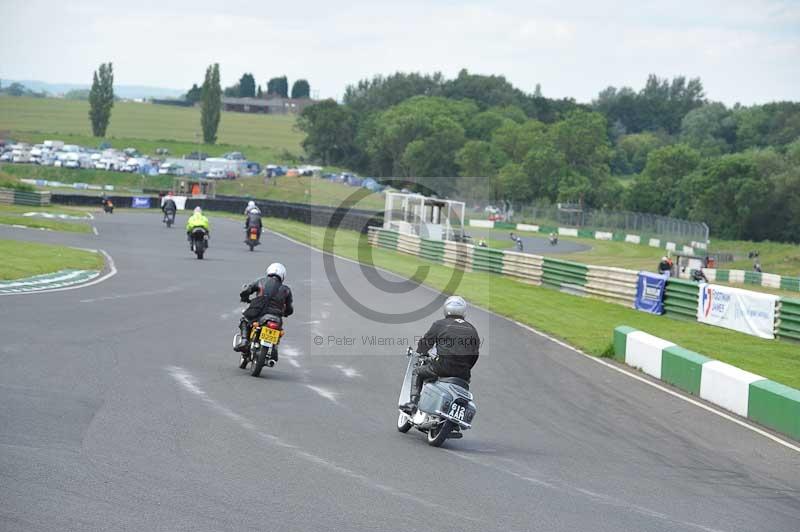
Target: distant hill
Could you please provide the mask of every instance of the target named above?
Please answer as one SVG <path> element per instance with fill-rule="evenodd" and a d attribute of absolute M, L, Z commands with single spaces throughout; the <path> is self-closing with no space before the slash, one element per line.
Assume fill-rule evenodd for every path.
<path fill-rule="evenodd" d="M 127 98 L 131 99 L 140 98 L 173 98 L 181 96 L 186 90 L 135 85 L 115 85 L 114 90 L 116 95 L 121 98 Z M 90 89 L 90 84 L 52 83 L 34 80 L 19 80 L 1 79 L 2 86 L 5 87 L 15 82 L 20 83 L 29 89 L 37 92 L 44 91 L 52 95 L 62 95 L 71 90 Z"/>

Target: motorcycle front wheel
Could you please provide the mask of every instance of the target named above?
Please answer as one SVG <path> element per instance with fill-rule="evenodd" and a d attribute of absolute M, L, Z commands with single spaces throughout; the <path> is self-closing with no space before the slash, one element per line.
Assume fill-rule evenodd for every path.
<path fill-rule="evenodd" d="M 427 440 L 429 445 L 436 447 L 440 447 L 448 437 L 454 426 L 452 422 L 448 420 L 430 429 L 427 434 Z"/>
<path fill-rule="evenodd" d="M 397 423 L 397 430 L 402 433 L 407 433 L 412 426 L 410 419 L 405 413 L 399 412 Z"/>

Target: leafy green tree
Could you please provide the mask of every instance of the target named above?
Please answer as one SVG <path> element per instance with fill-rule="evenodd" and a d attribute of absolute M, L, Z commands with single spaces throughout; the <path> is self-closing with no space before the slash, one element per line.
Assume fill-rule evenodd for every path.
<path fill-rule="evenodd" d="M 226 97 L 236 98 L 240 97 L 241 90 L 239 84 L 237 84 L 224 88 L 222 94 Z"/>
<path fill-rule="evenodd" d="M 93 75 L 93 81 L 89 95 L 89 101 L 90 107 L 89 116 L 94 137 L 104 137 L 110 120 L 111 112 L 114 102 L 113 79 L 113 65 L 110 63 L 102 63 Z"/>
<path fill-rule="evenodd" d="M 459 175 L 466 177 L 482 177 L 489 178 L 497 173 L 498 166 L 497 155 L 493 149 L 493 145 L 488 142 L 480 140 L 471 140 L 466 142 L 463 146 L 456 154 L 455 161 L 459 168 Z"/>
<path fill-rule="evenodd" d="M 494 132 L 492 136 L 492 143 L 499 151 L 503 153 L 508 160 L 520 164 L 524 159 L 528 152 L 535 146 L 545 141 L 547 133 L 547 126 L 543 123 L 536 120 L 529 120 L 521 125 L 511 121 L 506 121 L 498 128 Z"/>
<path fill-rule="evenodd" d="M 530 189 L 533 196 L 537 198 L 545 198 L 551 202 L 558 200 L 560 183 L 569 173 L 569 169 L 563 153 L 559 151 L 549 142 L 544 142 L 529 149 L 522 166 L 523 171 L 530 181 Z"/>
<path fill-rule="evenodd" d="M 217 139 L 217 132 L 221 115 L 221 103 L 222 91 L 220 83 L 219 63 L 215 63 L 207 68 L 202 89 L 201 108 L 201 121 L 204 143 L 209 144 L 214 144 Z"/>
<path fill-rule="evenodd" d="M 505 117 L 501 114 L 493 110 L 487 110 L 471 117 L 467 126 L 467 136 L 472 139 L 477 139 L 487 141 L 491 139 L 493 133 L 509 119 Z"/>
<path fill-rule="evenodd" d="M 184 95 L 184 99 L 194 104 L 201 100 L 202 96 L 202 89 L 195 82 L 192 86 L 190 90 Z"/>
<path fill-rule="evenodd" d="M 267 87 L 267 92 L 268 96 L 283 98 L 288 98 L 288 81 L 286 76 L 285 76 L 271 78 L 268 82 Z"/>
<path fill-rule="evenodd" d="M 257 90 L 256 97 L 260 99 L 261 98 L 263 97 L 263 93 L 261 85 L 259 84 L 257 88 Z"/>
<path fill-rule="evenodd" d="M 569 167 L 577 172 L 587 176 L 603 177 L 609 173 L 608 162 L 610 151 L 608 145 L 605 117 L 600 113 L 577 110 L 569 113 L 565 119 L 550 126 L 550 133 L 554 146 L 563 153 Z"/>
<path fill-rule="evenodd" d="M 250 72 L 243 74 L 238 83 L 239 91 L 238 96 L 241 97 L 251 97 L 251 98 L 256 96 L 256 85 L 254 77 Z"/>
<path fill-rule="evenodd" d="M 402 176 L 445 177 L 454 177 L 459 174 L 455 160 L 456 154 L 466 141 L 463 127 L 449 116 L 438 116 L 433 119 L 431 132 L 427 135 L 409 142 L 402 155 L 399 166 Z M 437 185 L 441 188 L 440 195 L 445 195 L 452 191 L 453 181 L 443 181 Z"/>
<path fill-rule="evenodd" d="M 291 91 L 291 97 L 294 99 L 304 99 L 310 98 L 310 86 L 307 80 L 303 79 L 298 79 L 293 83 Z"/>
<path fill-rule="evenodd" d="M 437 96 L 441 94 L 441 87 L 444 81 L 441 73 L 435 73 L 431 75 L 425 75 L 417 73 L 403 73 L 399 72 L 386 77 L 378 75 L 370 79 L 364 79 L 346 87 L 343 99 L 343 103 L 354 110 L 358 114 L 365 114 L 385 110 L 415 96 Z"/>
<path fill-rule="evenodd" d="M 312 159 L 319 161 L 326 165 L 331 164 L 342 164 L 351 161 L 356 149 L 354 144 L 355 130 L 355 122 L 352 111 L 332 100 L 325 100 L 304 108 L 298 119 L 298 128 L 307 135 L 302 144 L 304 149 Z"/>
<path fill-rule="evenodd" d="M 520 164 L 512 162 L 508 162 L 499 170 L 498 179 L 500 189 L 504 198 L 509 200 L 516 204 L 523 204 L 529 202 L 533 199 L 533 192 L 530 181 L 524 170 Z"/>
<path fill-rule="evenodd" d="M 664 145 L 666 141 L 664 138 L 650 132 L 643 132 L 643 133 L 624 135 L 618 140 L 616 148 L 613 151 L 611 162 L 611 168 L 612 174 L 623 175 L 637 174 L 641 172 L 646 164 L 648 155 L 651 151 Z"/>
<path fill-rule="evenodd" d="M 736 128 L 737 124 L 730 111 L 722 103 L 712 103 L 688 112 L 682 121 L 680 137 L 681 141 L 691 146 L 707 156 L 716 156 L 730 152 L 732 147 L 735 143 Z"/>

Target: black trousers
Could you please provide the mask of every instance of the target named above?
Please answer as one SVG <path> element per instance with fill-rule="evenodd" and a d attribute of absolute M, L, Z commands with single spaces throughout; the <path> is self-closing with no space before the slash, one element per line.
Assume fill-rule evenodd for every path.
<path fill-rule="evenodd" d="M 411 400 L 416 402 L 420 399 L 421 389 L 425 381 L 439 378 L 439 375 L 435 369 L 428 364 L 422 366 L 415 368 L 413 372 L 414 378 L 412 383 L 411 396 Z"/>

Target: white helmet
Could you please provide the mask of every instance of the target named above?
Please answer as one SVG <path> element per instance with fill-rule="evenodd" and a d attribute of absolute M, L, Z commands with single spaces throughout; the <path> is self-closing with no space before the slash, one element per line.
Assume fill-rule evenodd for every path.
<path fill-rule="evenodd" d="M 266 273 L 266 277 L 273 276 L 278 276 L 282 283 L 286 277 L 286 270 L 285 266 L 280 263 L 273 263 L 268 266 Z"/>
<path fill-rule="evenodd" d="M 464 318 L 466 316 L 467 304 L 463 298 L 459 296 L 449 296 L 445 302 L 443 309 L 445 317 L 456 316 Z"/>
<path fill-rule="evenodd" d="M 247 205 L 247 209 L 251 209 L 256 207 L 255 202 L 251 200 L 252 201 L 249 201 Z"/>
<path fill-rule="evenodd" d="M 193 211 L 195 214 L 199 214 L 202 213 L 202 208 L 200 206 L 196 206 Z"/>

